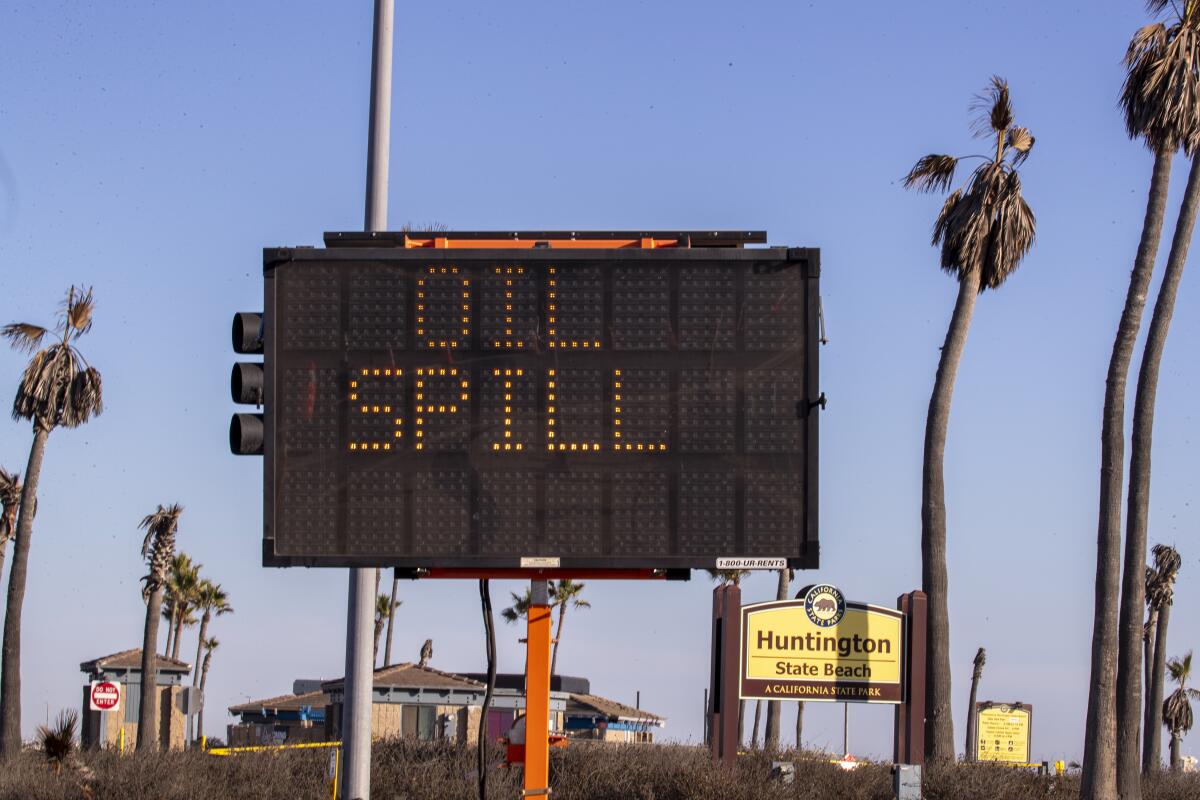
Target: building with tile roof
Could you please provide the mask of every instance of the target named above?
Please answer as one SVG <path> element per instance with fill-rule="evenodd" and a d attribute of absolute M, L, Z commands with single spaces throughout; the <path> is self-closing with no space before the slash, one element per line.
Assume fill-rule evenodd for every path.
<path fill-rule="evenodd" d="M 137 727 L 141 698 L 141 648 L 133 648 L 92 659 L 79 664 L 89 683 L 84 686 L 81 717 L 81 743 L 86 748 L 133 749 L 136 745 Z M 161 713 L 157 715 L 160 721 L 160 749 L 185 749 L 195 739 L 196 721 L 202 702 L 199 690 L 184 684 L 193 667 L 186 662 L 156 654 L 155 667 L 155 684 L 158 688 L 157 699 Z M 117 708 L 107 711 L 91 710 L 90 693 L 92 681 L 112 682 L 120 686 L 121 697 Z"/>
<path fill-rule="evenodd" d="M 447 739 L 464 742 L 476 737 L 485 690 L 484 675 L 451 673 L 412 663 L 404 663 L 374 670 L 371 735 L 375 738 L 405 737 L 423 740 Z M 292 693 L 229 707 L 230 714 L 240 717 L 239 723 L 229 726 L 229 743 L 235 746 L 339 739 L 344 693 L 344 678 L 321 681 L 296 681 Z M 591 694 L 589 682 L 584 678 L 554 676 L 551 694 L 552 729 L 577 737 L 609 741 L 652 742 L 654 730 L 665 725 L 664 717 Z M 492 739 L 502 738 L 524 711 L 523 674 L 498 674 L 485 734 Z M 322 711 L 317 708 L 322 699 L 328 701 Z"/>

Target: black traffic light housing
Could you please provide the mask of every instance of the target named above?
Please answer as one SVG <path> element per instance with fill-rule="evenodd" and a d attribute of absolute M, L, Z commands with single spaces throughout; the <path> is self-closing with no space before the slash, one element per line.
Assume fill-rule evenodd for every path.
<path fill-rule="evenodd" d="M 229 441 L 231 452 L 236 455 L 262 455 L 264 440 L 263 414 L 259 413 L 237 413 L 232 416 L 229 431 Z M 236 403 L 249 404 L 261 408 L 264 400 L 264 370 L 261 362 L 238 362 L 233 365 L 230 384 L 232 400 Z M 241 354 L 263 354 L 263 327 L 262 314 L 255 312 L 239 312 L 234 315 L 232 325 L 232 345 L 235 352 Z"/>

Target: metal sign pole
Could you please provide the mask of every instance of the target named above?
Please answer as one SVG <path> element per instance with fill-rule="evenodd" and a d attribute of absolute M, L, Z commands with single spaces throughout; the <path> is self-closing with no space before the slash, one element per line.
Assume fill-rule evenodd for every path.
<path fill-rule="evenodd" d="M 550 795 L 549 778 L 549 731 L 551 632 L 551 608 L 547 581 L 536 579 L 531 581 L 531 598 L 527 616 L 527 652 L 524 787 L 524 797 L 541 797 Z"/>
<path fill-rule="evenodd" d="M 349 583 L 345 685 L 342 732 L 344 755 L 341 796 L 350 800 L 370 800 L 371 713 L 373 688 L 373 629 L 375 569 L 350 569 Z M 375 0 L 374 12 L 371 85 L 364 226 L 368 232 L 386 230 L 390 131 L 394 0 Z"/>

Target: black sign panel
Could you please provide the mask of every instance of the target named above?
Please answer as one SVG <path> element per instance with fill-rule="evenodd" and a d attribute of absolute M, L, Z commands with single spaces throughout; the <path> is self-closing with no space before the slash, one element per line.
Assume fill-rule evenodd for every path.
<path fill-rule="evenodd" d="M 559 249 L 349 248 L 265 250 L 265 564 L 281 565 L 496 569 L 555 563 L 563 568 L 712 568 L 719 558 L 786 558 L 793 567 L 816 567 L 818 251 L 786 248 Z"/>

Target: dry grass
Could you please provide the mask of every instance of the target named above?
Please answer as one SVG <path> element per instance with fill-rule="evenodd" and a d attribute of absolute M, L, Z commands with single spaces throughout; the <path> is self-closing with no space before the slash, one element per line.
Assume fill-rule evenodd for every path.
<path fill-rule="evenodd" d="M 679 746 L 611 746 L 575 742 L 564 751 L 555 751 L 552 768 L 555 797 L 561 800 L 888 800 L 892 796 L 889 767 L 869 764 L 847 773 L 811 754 L 786 753 L 782 758 L 797 762 L 795 783 L 786 785 L 770 778 L 770 758 L 757 754 L 744 757 L 733 773 L 711 766 L 703 749 Z M 77 771 L 67 768 L 57 775 L 40 754 L 29 752 L 0 771 L 0 800 L 276 800 L 323 800 L 329 797 L 325 776 L 328 752 L 310 750 L 220 758 L 194 752 L 118 758 L 114 753 L 85 753 L 80 760 L 96 775 L 85 791 Z M 375 800 L 476 800 L 474 750 L 446 745 L 392 741 L 375 746 L 372 795 Z M 925 793 L 928 800 L 1021 800 L 1050 797 L 1071 800 L 1079 797 L 1076 778 L 1041 777 L 1025 771 L 983 766 L 958 766 L 928 774 Z M 1164 775 L 1146 782 L 1145 800 L 1193 800 L 1200 796 L 1200 775 Z M 489 773 L 489 798 L 518 798 L 519 772 L 496 767 Z M 496 749 L 491 762 L 499 765 L 502 755 Z"/>

